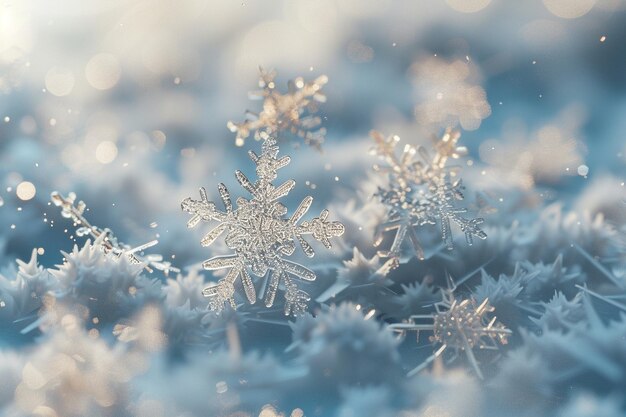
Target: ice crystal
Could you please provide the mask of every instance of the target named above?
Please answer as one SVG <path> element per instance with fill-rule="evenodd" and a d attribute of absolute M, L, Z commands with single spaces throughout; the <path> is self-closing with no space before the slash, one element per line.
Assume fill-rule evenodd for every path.
<path fill-rule="evenodd" d="M 258 299 L 251 275 L 261 278 L 269 273 L 265 295 L 265 306 L 272 307 L 281 282 L 285 288 L 285 315 L 303 313 L 310 298 L 307 293 L 298 288 L 292 277 L 296 277 L 308 281 L 314 281 L 317 275 L 306 267 L 284 258 L 294 253 L 297 241 L 307 257 L 314 257 L 314 249 L 303 237 L 310 235 L 327 248 L 331 248 L 330 239 L 343 235 L 344 227 L 341 223 L 328 220 L 329 210 L 323 210 L 319 216 L 307 221 L 300 221 L 310 208 L 313 198 L 309 196 L 304 198 L 291 217 L 286 217 L 288 209 L 278 200 L 290 192 L 295 185 L 295 180 L 289 180 L 276 187 L 272 182 L 278 175 L 277 171 L 291 162 L 288 156 L 278 157 L 279 148 L 273 138 L 269 137 L 264 140 L 260 156 L 250 150 L 250 157 L 256 165 L 257 181 L 252 183 L 241 171 L 236 171 L 236 177 L 240 185 L 253 196 L 250 200 L 242 197 L 237 199 L 237 208 L 234 208 L 229 192 L 224 184 L 219 184 L 218 191 L 225 207 L 224 211 L 219 210 L 214 202 L 209 201 L 205 189 L 200 189 L 200 200 L 186 198 L 181 205 L 183 211 L 193 214 L 187 225 L 190 229 L 202 221 L 216 221 L 220 223 L 201 240 L 202 246 L 209 246 L 225 232 L 225 244 L 236 254 L 214 257 L 204 262 L 203 267 L 208 270 L 230 269 L 226 276 L 215 285 L 205 288 L 202 293 L 209 298 L 209 307 L 219 312 L 227 301 L 235 309 L 235 281 L 240 278 L 248 302 L 253 303 Z"/>
<path fill-rule="evenodd" d="M 385 232 L 395 231 L 393 242 L 388 250 L 379 250 L 379 256 L 389 258 L 392 265 L 397 266 L 399 262 L 401 247 L 407 237 L 412 243 L 416 256 L 420 259 L 424 259 L 424 251 L 417 235 L 415 228 L 426 225 L 439 223 L 443 242 L 452 250 L 452 224 L 456 224 L 465 235 L 467 243 L 472 245 L 474 236 L 485 239 L 486 235 L 479 227 L 485 221 L 481 218 L 467 219 L 461 215 L 467 212 L 467 208 L 458 208 L 454 203 L 464 199 L 462 180 L 451 181 L 457 172 L 453 167 L 448 167 L 447 163 L 450 158 L 456 159 L 466 154 L 468 149 L 457 145 L 460 135 L 457 131 L 447 130 L 441 138 L 434 140 L 433 146 L 435 153 L 432 158 L 425 148 L 406 145 L 399 156 L 395 149 L 401 139 L 397 136 L 384 137 L 380 132 L 372 131 L 371 135 L 376 144 L 372 152 L 383 160 L 387 166 L 374 166 L 374 170 L 388 175 L 388 184 L 384 187 L 379 188 L 377 195 L 382 203 L 387 207 L 387 215 L 384 222 L 378 226 L 374 242 L 375 247 L 382 244 Z"/>
<path fill-rule="evenodd" d="M 498 321 L 495 316 L 489 317 L 495 310 L 486 298 L 479 305 L 473 297 L 459 300 L 454 297 L 454 287 L 450 287 L 441 291 L 442 297 L 440 302 L 434 304 L 435 312 L 431 314 L 415 315 L 411 316 L 408 323 L 400 323 L 389 326 L 394 330 L 401 333 L 409 331 L 416 331 L 419 338 L 419 331 L 432 331 L 429 341 L 441 345 L 426 361 L 411 371 L 408 375 L 414 375 L 422 370 L 449 348 L 459 351 L 463 351 L 478 376 L 483 377 L 473 352 L 474 348 L 497 350 L 499 344 L 506 344 L 511 331 Z"/>
<path fill-rule="evenodd" d="M 231 132 L 236 133 L 236 146 L 243 146 L 246 140 L 254 131 L 254 139 L 259 140 L 264 139 L 269 135 L 282 139 L 282 133 L 292 134 L 303 139 L 306 144 L 320 149 L 326 132 L 321 126 L 321 118 L 317 116 L 318 104 L 326 101 L 326 97 L 321 90 L 329 79 L 324 75 L 320 76 L 313 81 L 305 82 L 303 78 L 299 77 L 288 82 L 288 92 L 284 94 L 278 91 L 274 80 L 276 76 L 276 71 L 265 71 L 262 67 L 258 85 L 262 89 L 249 94 L 252 99 L 263 99 L 263 109 L 258 113 L 248 111 L 246 120 L 240 123 L 229 121 L 227 126 Z"/>
<path fill-rule="evenodd" d="M 55 191 L 51 193 L 51 200 L 56 206 L 60 207 L 62 216 L 72 220 L 77 228 L 76 233 L 77 236 L 90 236 L 97 240 L 100 236 L 104 236 L 100 241 L 105 252 L 110 252 L 119 257 L 125 256 L 134 264 L 142 264 L 148 272 L 152 272 L 152 267 L 162 271 L 167 275 L 170 271 L 175 272 L 180 272 L 177 268 L 172 267 L 170 263 L 164 260 L 161 255 L 154 254 L 143 256 L 139 254 L 145 250 L 159 243 L 158 240 L 153 240 L 147 243 L 134 248 L 126 244 L 119 242 L 111 230 L 107 228 L 103 229 L 91 224 L 84 216 L 87 206 L 82 200 L 75 204 L 76 198 L 76 194 L 72 192 L 66 197 Z"/>

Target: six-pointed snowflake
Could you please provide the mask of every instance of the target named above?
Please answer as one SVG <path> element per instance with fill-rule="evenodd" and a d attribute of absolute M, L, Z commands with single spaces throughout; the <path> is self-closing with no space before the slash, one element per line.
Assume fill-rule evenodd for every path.
<path fill-rule="evenodd" d="M 326 247 L 331 248 L 330 238 L 341 236 L 345 229 L 341 223 L 328 221 L 328 210 L 323 210 L 320 215 L 309 221 L 299 222 L 312 205 L 313 197 L 306 197 L 291 216 L 287 217 L 287 209 L 279 200 L 290 192 L 296 184 L 293 179 L 276 186 L 271 182 L 277 178 L 277 171 L 290 163 L 289 156 L 278 157 L 279 148 L 272 136 L 263 141 L 261 156 L 249 150 L 250 157 L 256 165 L 257 181 L 252 183 L 241 171 L 236 171 L 236 177 L 240 185 L 252 195 L 251 199 L 237 198 L 237 209 L 233 205 L 230 195 L 223 183 L 217 187 L 225 208 L 222 212 L 214 203 L 209 201 L 205 189 L 200 189 L 201 200 L 185 199 L 180 207 L 192 215 L 187 227 L 194 227 L 201 221 L 217 221 L 218 225 L 202 239 L 202 246 L 209 246 L 221 235 L 225 233 L 225 244 L 236 253 L 232 255 L 214 257 L 204 262 L 203 267 L 208 270 L 229 269 L 228 273 L 215 285 L 206 288 L 203 292 L 209 299 L 209 307 L 213 310 L 220 311 L 227 301 L 235 309 L 235 282 L 239 277 L 249 303 L 255 303 L 257 296 L 251 275 L 268 279 L 264 297 L 265 305 L 269 307 L 273 306 L 277 291 L 282 283 L 285 289 L 285 315 L 304 313 L 309 296 L 297 287 L 293 277 L 309 281 L 315 280 L 316 276 L 312 270 L 285 258 L 294 253 L 297 241 L 307 257 L 314 257 L 314 250 L 303 236 L 310 235 Z"/>
<path fill-rule="evenodd" d="M 420 365 L 415 368 L 408 375 L 414 375 L 424 369 L 445 351 L 450 348 L 457 352 L 464 352 L 468 360 L 479 378 L 483 377 L 473 350 L 477 348 L 481 350 L 498 350 L 498 344 L 506 345 L 512 332 L 494 317 L 488 317 L 495 309 L 489 303 L 489 299 L 484 299 L 479 305 L 474 298 L 467 298 L 459 300 L 453 295 L 456 287 L 450 280 L 448 289 L 441 289 L 442 300 L 434 305 L 435 310 L 432 314 L 412 315 L 407 322 L 389 325 L 391 329 L 404 334 L 408 331 L 415 331 L 419 337 L 419 331 L 430 331 L 434 333 L 429 338 L 430 342 L 441 345 L 438 349 Z"/>
<path fill-rule="evenodd" d="M 451 223 L 456 224 L 465 234 L 468 244 L 472 244 L 474 235 L 485 240 L 486 234 L 478 227 L 485 221 L 481 218 L 467 219 L 462 216 L 468 209 L 455 207 L 455 202 L 463 200 L 463 186 L 461 180 L 451 181 L 451 177 L 456 176 L 457 172 L 456 167 L 447 167 L 448 158 L 456 159 L 467 154 L 467 148 L 456 145 L 460 136 L 457 131 L 447 130 L 442 137 L 433 141 L 435 154 L 432 158 L 424 147 L 405 146 L 400 156 L 396 156 L 396 146 L 401 139 L 397 136 L 384 137 L 381 133 L 374 131 L 370 133 L 376 144 L 371 151 L 385 162 L 386 166 L 375 165 L 374 170 L 388 175 L 388 186 L 379 188 L 377 195 L 382 203 L 387 207 L 387 215 L 385 221 L 377 227 L 374 245 L 378 247 L 383 241 L 385 232 L 395 231 L 393 242 L 388 250 L 380 250 L 379 255 L 390 259 L 390 264 L 396 267 L 399 263 L 401 246 L 408 236 L 414 248 L 416 256 L 420 259 L 424 259 L 424 251 L 414 228 L 429 224 L 440 224 L 442 240 L 448 248 L 452 249 Z"/>
<path fill-rule="evenodd" d="M 320 76 L 313 81 L 305 82 L 302 76 L 288 82 L 288 92 L 284 94 L 278 91 L 274 80 L 276 76 L 276 71 L 266 71 L 261 68 L 260 73 L 259 86 L 262 90 L 250 92 L 250 99 L 263 99 L 263 109 L 258 113 L 248 111 L 246 120 L 239 123 L 229 121 L 227 126 L 236 136 L 236 146 L 242 146 L 253 131 L 255 140 L 263 140 L 269 136 L 279 139 L 283 139 L 282 133 L 292 134 L 303 139 L 306 144 L 320 149 L 327 131 L 321 125 L 321 118 L 315 115 L 318 111 L 318 103 L 326 102 L 326 97 L 321 90 L 329 79 L 324 75 Z"/>

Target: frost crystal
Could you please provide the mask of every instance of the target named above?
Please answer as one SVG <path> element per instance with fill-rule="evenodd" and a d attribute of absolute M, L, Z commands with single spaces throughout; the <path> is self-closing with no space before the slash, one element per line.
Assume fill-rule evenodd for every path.
<path fill-rule="evenodd" d="M 406 145 L 401 154 L 397 157 L 396 146 L 401 139 L 397 136 L 384 137 L 380 132 L 372 131 L 371 136 L 377 145 L 371 151 L 385 162 L 386 166 L 375 165 L 373 170 L 389 175 L 387 187 L 379 188 L 377 195 L 380 200 L 387 208 L 386 220 L 377 227 L 374 245 L 380 247 L 386 232 L 395 231 L 394 241 L 388 250 L 380 250 L 379 255 L 390 259 L 391 264 L 395 266 L 399 264 L 401 245 L 408 236 L 419 259 L 424 259 L 424 252 L 414 228 L 429 224 L 440 224 L 442 238 L 448 249 L 452 249 L 453 240 L 450 226 L 455 223 L 465 234 L 467 243 L 471 245 L 475 236 L 485 240 L 486 234 L 478 227 L 484 222 L 482 218 L 467 219 L 462 216 L 468 209 L 455 207 L 455 202 L 464 200 L 462 180 L 451 181 L 451 177 L 456 175 L 456 167 L 447 167 L 448 158 L 458 159 L 466 154 L 468 149 L 456 145 L 460 137 L 460 132 L 448 129 L 441 138 L 432 141 L 435 154 L 432 158 L 425 148 Z"/>
<path fill-rule="evenodd" d="M 257 277 L 264 277 L 269 273 L 265 295 L 265 305 L 271 308 L 281 282 L 285 288 L 285 315 L 304 313 L 309 296 L 297 287 L 292 276 L 308 281 L 315 281 L 316 275 L 312 270 L 284 258 L 293 254 L 296 248 L 296 239 L 307 257 L 314 257 L 314 250 L 303 236 L 310 235 L 327 248 L 331 247 L 330 238 L 340 236 L 345 232 L 342 223 L 328 221 L 328 210 L 323 210 L 319 216 L 309 221 L 299 222 L 311 206 L 313 198 L 309 196 L 302 201 L 291 217 L 286 217 L 287 209 L 279 200 L 290 192 L 295 185 L 295 180 L 289 180 L 278 186 L 271 184 L 278 176 L 277 171 L 290 163 L 289 156 L 278 157 L 279 148 L 273 138 L 269 137 L 263 141 L 261 156 L 249 150 L 250 157 L 256 165 L 257 181 L 253 183 L 239 170 L 235 175 L 240 185 L 252 195 L 251 199 L 237 198 L 237 208 L 233 207 L 230 195 L 224 184 L 219 184 L 218 191 L 225 207 L 224 211 L 219 210 L 214 202 L 208 201 L 205 189 L 200 189 L 200 200 L 186 198 L 181 205 L 183 211 L 193 214 L 187 225 L 190 229 L 200 222 L 214 220 L 220 223 L 201 240 L 202 246 L 209 246 L 225 232 L 225 243 L 236 254 L 214 257 L 204 262 L 203 267 L 208 270 L 231 269 L 216 285 L 204 289 L 203 294 L 209 298 L 209 306 L 212 310 L 221 311 L 226 301 L 235 309 L 235 281 L 240 277 L 248 302 L 255 303 L 257 296 L 250 272 Z"/>
<path fill-rule="evenodd" d="M 411 316 L 408 323 L 393 324 L 389 327 L 398 332 L 416 331 L 419 336 L 419 331 L 432 331 L 433 335 L 428 340 L 441 345 L 426 361 L 411 371 L 409 375 L 414 375 L 426 367 L 450 347 L 456 351 L 463 351 L 478 376 L 483 377 L 473 352 L 473 348 L 497 350 L 499 344 L 506 344 L 511 331 L 502 324 L 496 321 L 496 317 L 488 318 L 489 314 L 495 310 L 486 298 L 479 305 L 474 298 L 459 300 L 453 296 L 454 288 L 450 288 L 441 291 L 443 300 L 434 304 L 435 312 L 431 314 Z M 425 320 L 433 322 L 423 324 L 417 322 Z"/>
<path fill-rule="evenodd" d="M 249 93 L 251 99 L 264 99 L 262 112 L 256 113 L 248 111 L 246 120 L 240 123 L 229 121 L 227 126 L 231 132 L 236 133 L 236 146 L 243 146 L 246 140 L 254 130 L 254 139 L 260 140 L 270 136 L 281 138 L 281 133 L 288 133 L 304 139 L 304 143 L 319 149 L 324 140 L 326 130 L 320 127 L 321 123 L 321 117 L 317 116 L 318 104 L 326 101 L 326 97 L 321 90 L 329 79 L 324 75 L 320 76 L 311 82 L 305 82 L 302 76 L 288 82 L 288 93 L 284 94 L 277 91 L 275 81 L 276 71 L 266 71 L 261 68 L 260 73 L 259 86 L 261 90 Z"/>
<path fill-rule="evenodd" d="M 107 228 L 103 229 L 91 224 L 84 216 L 86 205 L 82 200 L 75 204 L 76 194 L 72 192 L 66 197 L 55 191 L 51 193 L 51 201 L 57 206 L 61 208 L 61 213 L 64 218 L 68 218 L 72 220 L 77 228 L 76 233 L 77 236 L 91 236 L 97 241 L 101 243 L 102 247 L 106 253 L 113 253 L 116 257 L 126 256 L 132 264 L 142 264 L 148 272 L 153 272 L 151 267 L 163 271 L 166 275 L 170 272 L 180 272 L 180 270 L 171 266 L 169 262 L 163 261 L 163 257 L 157 254 L 153 254 L 144 256 L 139 255 L 142 251 L 158 244 L 158 240 L 154 240 L 134 248 L 123 243 L 119 242 L 111 230 Z M 97 239 L 101 236 L 105 236 L 101 239 Z"/>

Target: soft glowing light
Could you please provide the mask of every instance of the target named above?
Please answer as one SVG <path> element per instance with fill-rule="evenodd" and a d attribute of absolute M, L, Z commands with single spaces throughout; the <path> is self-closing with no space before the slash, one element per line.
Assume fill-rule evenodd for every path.
<path fill-rule="evenodd" d="M 583 164 L 583 165 L 578 166 L 577 171 L 577 173 L 581 176 L 587 176 L 589 172 L 589 168 L 588 166 Z"/>
<path fill-rule="evenodd" d="M 30 14 L 26 2 L 21 3 L 19 2 L 4 2 L 0 8 L 0 53 L 11 51 L 17 52 L 17 54 L 4 55 L 12 57 L 10 59 L 11 63 L 30 50 L 32 46 L 32 31 Z"/>
<path fill-rule="evenodd" d="M 479 11 L 483 9 L 488 6 L 491 2 L 491 0 L 446 0 L 446 3 L 451 7 L 457 11 L 464 13 L 474 13 Z"/>
<path fill-rule="evenodd" d="M 96 158 L 100 163 L 104 164 L 108 164 L 112 162 L 116 159 L 118 152 L 117 146 L 114 142 L 110 141 L 103 141 L 98 144 L 96 151 Z"/>
<path fill-rule="evenodd" d="M 53 95 L 60 97 L 69 95 L 73 90 L 75 83 L 75 79 L 73 74 L 71 71 L 57 67 L 53 67 L 45 74 L 45 86 L 48 92 L 49 92 Z"/>
<path fill-rule="evenodd" d="M 597 0 L 543 0 L 545 7 L 553 14 L 558 17 L 569 19 L 578 18 L 588 13 L 594 6 Z"/>
<path fill-rule="evenodd" d="M 99 90 L 106 90 L 115 86 L 119 81 L 121 73 L 121 68 L 118 60 L 114 55 L 106 53 L 102 53 L 96 55 L 90 59 L 85 68 L 85 76 L 90 85 Z"/>
<path fill-rule="evenodd" d="M 31 200 L 35 196 L 36 192 L 36 188 L 33 183 L 26 181 L 19 183 L 16 189 L 16 194 L 18 198 L 24 201 Z"/>

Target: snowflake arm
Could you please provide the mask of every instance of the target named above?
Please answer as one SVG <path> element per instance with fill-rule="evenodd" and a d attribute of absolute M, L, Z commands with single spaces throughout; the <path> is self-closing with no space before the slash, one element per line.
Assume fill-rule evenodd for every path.
<path fill-rule="evenodd" d="M 460 180 L 454 183 L 452 183 L 446 179 L 434 182 L 430 189 L 431 194 L 427 198 L 425 202 L 416 209 L 416 218 L 422 219 L 423 224 L 433 224 L 439 221 L 441 226 L 441 236 L 448 249 L 453 249 L 451 223 L 457 224 L 466 237 L 466 241 L 469 245 L 473 244 L 473 235 L 482 239 L 486 239 L 486 234 L 480 229 L 479 225 L 485 221 L 481 218 L 467 219 L 460 215 L 467 212 L 467 208 L 457 208 L 453 203 L 464 198 L 462 191 L 463 187 Z"/>

